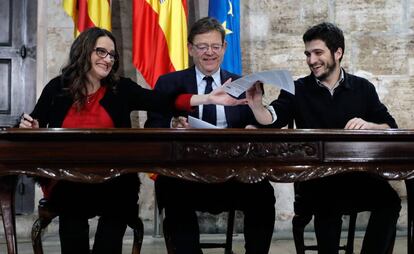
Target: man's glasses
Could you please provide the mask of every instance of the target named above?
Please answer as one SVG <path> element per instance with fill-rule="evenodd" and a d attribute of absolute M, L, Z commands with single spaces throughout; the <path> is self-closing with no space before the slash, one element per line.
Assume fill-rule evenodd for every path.
<path fill-rule="evenodd" d="M 108 56 L 108 55 L 110 56 L 110 60 L 113 61 L 119 60 L 118 59 L 118 55 L 115 53 L 108 52 L 105 48 L 98 47 L 94 49 L 94 50 L 99 57 L 104 58 Z"/>
<path fill-rule="evenodd" d="M 212 44 L 210 45 L 202 43 L 203 44 L 192 44 L 198 53 L 202 54 L 206 52 L 211 48 L 211 50 L 215 53 L 217 53 L 221 51 L 223 47 L 223 44 Z"/>

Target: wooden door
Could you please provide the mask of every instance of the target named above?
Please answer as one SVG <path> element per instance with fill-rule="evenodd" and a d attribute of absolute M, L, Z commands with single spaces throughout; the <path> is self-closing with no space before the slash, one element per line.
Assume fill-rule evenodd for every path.
<path fill-rule="evenodd" d="M 0 0 L 0 105 L 0 127 L 12 127 L 18 123 L 20 116 L 23 112 L 31 112 L 35 104 L 36 98 L 36 46 L 37 24 L 37 0 Z M 34 204 L 34 184 L 32 179 L 24 176 L 20 176 L 15 197 L 15 209 L 18 214 L 24 213 L 24 214 L 33 212 Z"/>
<path fill-rule="evenodd" d="M 0 0 L 0 97 L 0 126 L 12 126 L 16 124 L 19 117 L 23 112 L 30 112 L 33 108 L 35 103 L 36 79 L 36 53 L 37 1 L 29 0 Z"/>

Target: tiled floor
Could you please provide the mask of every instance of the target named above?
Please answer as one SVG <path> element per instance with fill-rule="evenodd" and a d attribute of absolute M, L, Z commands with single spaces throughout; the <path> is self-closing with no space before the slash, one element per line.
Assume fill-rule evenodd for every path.
<path fill-rule="evenodd" d="M 163 238 L 155 238 L 151 236 L 145 236 L 141 253 L 146 254 L 166 254 L 164 242 Z M 273 238 L 270 254 L 296 254 L 294 244 L 292 240 L 280 240 Z M 58 237 L 54 236 L 45 236 L 43 243 L 45 254 L 56 254 L 60 253 Z M 406 245 L 406 238 L 402 236 L 397 237 L 397 239 L 393 254 L 407 254 Z M 18 248 L 19 254 L 26 254 L 33 253 L 30 240 L 30 239 L 19 241 Z M 233 243 L 233 247 L 234 253 L 240 254 L 244 253 L 243 245 L 244 243 L 242 235 L 235 235 Z M 127 233 L 124 243 L 124 247 L 123 254 L 131 253 L 132 237 L 130 233 Z M 223 240 L 225 235 L 202 235 L 202 239 L 215 240 Z M 204 250 L 204 254 L 223 254 L 223 249 L 211 249 L 209 250 Z M 359 253 L 359 249 L 361 245 L 361 237 L 356 236 L 355 245 L 355 253 Z M 6 253 L 5 244 L 0 242 L 0 253 Z M 308 252 L 312 254 L 317 252 Z M 312 239 L 308 240 L 312 242 Z"/>

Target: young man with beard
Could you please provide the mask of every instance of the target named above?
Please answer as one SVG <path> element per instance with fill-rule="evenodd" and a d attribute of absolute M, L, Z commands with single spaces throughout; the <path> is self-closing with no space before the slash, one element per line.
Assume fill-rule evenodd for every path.
<path fill-rule="evenodd" d="M 306 61 L 311 71 L 311 75 L 298 79 L 295 83 L 295 96 L 282 90 L 278 98 L 270 104 L 274 109 L 274 113 L 262 105 L 262 91 L 259 85 L 255 85 L 246 93 L 249 104 L 259 123 L 272 127 L 282 127 L 294 120 L 297 128 L 310 129 L 376 129 L 397 128 L 397 124 L 386 108 L 380 101 L 373 85 L 365 79 L 347 73 L 340 65 L 345 49 L 344 37 L 342 31 L 332 23 L 321 23 L 307 30 L 303 36 L 305 48 Z M 352 172 L 296 183 L 296 193 L 300 198 L 299 202 L 312 209 L 319 254 L 333 254 L 338 253 L 341 228 L 341 218 L 343 214 L 351 212 L 370 211 L 371 213 L 361 251 L 362 254 L 385 254 L 393 245 L 400 208 L 400 200 L 397 194 L 387 181 L 375 175 L 363 172 Z"/>
<path fill-rule="evenodd" d="M 233 209 L 242 211 L 244 215 L 244 232 L 246 253 L 257 254 L 268 254 L 270 246 L 274 227 L 275 215 L 275 200 L 273 186 L 266 180 L 252 184 L 241 183 L 234 180 L 229 180 L 223 183 L 214 183 L 210 184 L 193 182 L 181 179 L 162 176 L 158 176 L 155 182 L 155 187 L 158 204 L 160 208 L 165 209 L 165 216 L 164 225 L 177 254 L 196 254 L 201 253 L 198 220 L 197 222 L 196 210 L 215 214 Z M 214 18 L 208 17 L 196 21 L 190 30 L 187 44 L 189 53 L 195 65 L 185 70 L 174 72 L 161 76 L 156 83 L 154 90 L 171 95 L 179 93 L 187 93 L 204 94 L 209 84 L 214 91 L 229 79 L 237 80 L 238 76 L 220 68 L 226 48 L 225 31 L 221 24 Z M 245 105 L 230 107 L 217 106 L 206 111 L 206 106 L 195 108 L 189 115 L 205 120 L 221 128 L 244 128 L 249 125 L 257 124 L 249 106 Z M 145 127 L 169 128 L 174 126 L 172 115 L 168 116 L 150 112 Z M 188 113 L 182 112 L 182 117 L 187 117 Z"/>

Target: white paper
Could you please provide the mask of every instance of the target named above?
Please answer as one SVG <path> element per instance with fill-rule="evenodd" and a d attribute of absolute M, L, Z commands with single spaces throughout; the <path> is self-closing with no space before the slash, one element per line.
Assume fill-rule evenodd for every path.
<path fill-rule="evenodd" d="M 269 70 L 271 71 L 266 71 L 254 73 L 240 78 L 232 82 L 223 85 L 225 91 L 231 95 L 235 97 L 239 97 L 242 93 L 249 89 L 256 81 L 260 81 L 266 85 L 272 85 L 289 92 L 294 95 L 294 84 L 293 79 L 289 71 L 285 70 Z"/>
<path fill-rule="evenodd" d="M 218 127 L 214 125 L 199 119 L 191 116 L 188 116 L 188 122 L 191 128 L 214 128 L 218 129 Z"/>

